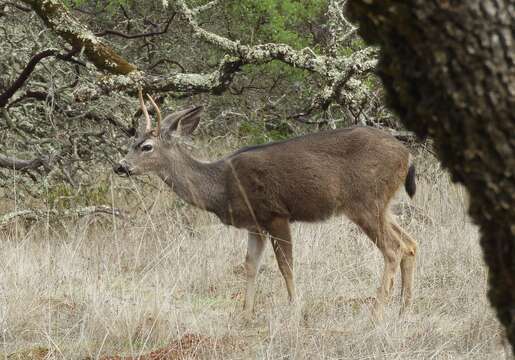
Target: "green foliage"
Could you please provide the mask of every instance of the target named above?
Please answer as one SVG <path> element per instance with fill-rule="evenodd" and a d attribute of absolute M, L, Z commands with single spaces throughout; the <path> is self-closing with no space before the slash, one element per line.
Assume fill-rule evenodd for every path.
<path fill-rule="evenodd" d="M 296 48 L 301 48 L 313 45 L 313 40 L 311 32 L 309 30 L 309 24 L 317 22 L 327 9 L 327 0 L 302 1 L 292 0 L 244 0 L 240 1 L 227 1 L 225 10 L 232 22 L 232 31 L 237 34 L 243 41 L 251 44 L 271 42 L 288 44 Z"/>

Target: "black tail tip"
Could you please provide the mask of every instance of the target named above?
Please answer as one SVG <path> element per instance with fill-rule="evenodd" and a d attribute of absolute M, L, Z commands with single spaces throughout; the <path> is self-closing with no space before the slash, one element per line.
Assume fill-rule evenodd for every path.
<path fill-rule="evenodd" d="M 416 192 L 416 174 L 415 167 L 412 163 L 408 170 L 408 172 L 405 181 L 405 188 L 407 193 L 412 199 Z"/>

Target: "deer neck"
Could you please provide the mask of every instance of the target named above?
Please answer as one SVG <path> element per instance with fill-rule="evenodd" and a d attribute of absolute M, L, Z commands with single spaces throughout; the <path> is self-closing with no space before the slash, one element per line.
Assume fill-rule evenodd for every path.
<path fill-rule="evenodd" d="M 199 161 L 193 158 L 182 149 L 177 149 L 173 154 L 168 156 L 166 165 L 162 167 L 158 174 L 166 184 L 170 186 L 177 195 L 187 202 L 193 205 L 206 210 L 217 213 L 224 210 L 222 208 L 225 191 L 222 180 L 223 172 L 221 164 L 217 162 L 209 163 Z"/>

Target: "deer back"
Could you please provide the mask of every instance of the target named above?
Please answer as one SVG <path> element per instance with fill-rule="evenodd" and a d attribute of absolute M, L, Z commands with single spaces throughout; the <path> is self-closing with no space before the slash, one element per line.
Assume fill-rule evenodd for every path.
<path fill-rule="evenodd" d="M 409 152 L 398 140 L 382 131 L 366 127 L 357 127 L 318 133 L 296 138 L 290 140 L 242 149 L 224 159 L 225 164 L 226 194 L 228 205 L 226 215 L 230 223 L 237 226 L 246 227 L 250 223 L 265 223 L 274 217 L 280 216 L 288 218 L 292 221 L 319 221 L 341 212 L 348 212 L 360 204 L 368 204 L 390 198 L 403 182 L 408 168 Z"/>

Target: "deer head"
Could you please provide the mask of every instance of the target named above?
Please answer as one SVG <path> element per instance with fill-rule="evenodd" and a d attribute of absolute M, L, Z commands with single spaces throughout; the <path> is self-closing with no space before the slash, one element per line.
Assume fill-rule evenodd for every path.
<path fill-rule="evenodd" d="M 147 95 L 156 112 L 157 123 L 156 127 L 152 130 L 152 122 L 144 101 L 141 88 L 139 88 L 138 95 L 141 109 L 145 120 L 141 122 L 135 140 L 130 147 L 128 152 L 124 159 L 113 166 L 113 171 L 119 175 L 138 175 L 151 172 L 158 172 L 170 165 L 170 160 L 179 159 L 181 152 L 181 146 L 184 142 L 183 138 L 191 134 L 199 124 L 202 107 L 197 106 L 173 113 L 161 120 L 161 112 L 158 106 L 152 98 Z"/>

